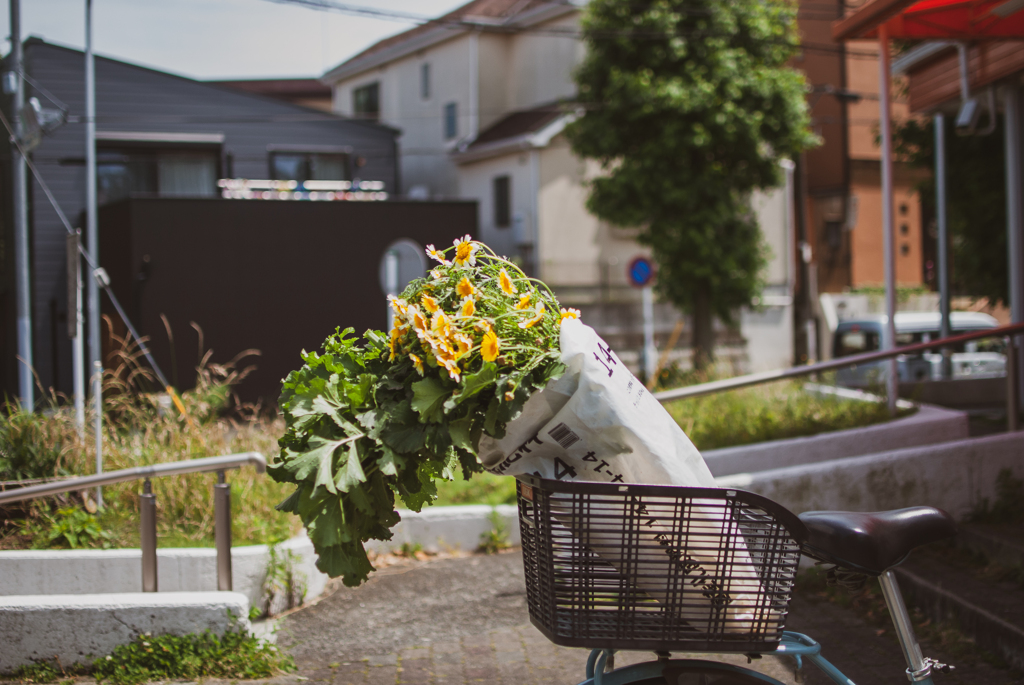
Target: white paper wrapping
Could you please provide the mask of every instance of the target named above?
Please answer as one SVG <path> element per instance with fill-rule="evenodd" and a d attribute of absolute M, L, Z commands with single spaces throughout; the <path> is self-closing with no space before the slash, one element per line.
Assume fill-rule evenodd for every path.
<path fill-rule="evenodd" d="M 561 324 L 560 347 L 566 374 L 529 398 L 520 417 L 508 424 L 505 437 L 498 441 L 485 435 L 479 445 L 479 457 L 486 470 L 499 475 L 534 474 L 547 479 L 670 485 L 716 488 L 715 481 L 697 449 L 661 404 L 636 379 L 592 328 L 569 318 Z M 761 585 L 742 543 L 730 561 L 733 571 L 725 580 L 717 569 L 721 561 L 707 552 L 688 550 L 687 557 L 694 586 L 706 578 L 717 578 L 714 585 L 704 584 L 704 595 L 695 595 L 692 606 L 684 606 L 682 617 L 702 631 L 711 612 L 713 602 L 721 609 L 722 597 L 726 598 L 725 616 L 730 631 L 745 632 L 749 627 L 749 610 Z M 607 545 L 590 533 L 590 548 L 614 566 L 619 567 L 618 535 L 608 534 Z M 652 546 L 670 532 L 669 526 L 655 522 L 647 526 Z M 718 529 L 739 536 L 737 525 L 721 512 L 710 516 L 721 523 Z M 641 582 L 637 585 L 657 600 L 664 591 L 664 585 Z M 689 536 L 694 548 L 715 548 L 713 537 Z"/>

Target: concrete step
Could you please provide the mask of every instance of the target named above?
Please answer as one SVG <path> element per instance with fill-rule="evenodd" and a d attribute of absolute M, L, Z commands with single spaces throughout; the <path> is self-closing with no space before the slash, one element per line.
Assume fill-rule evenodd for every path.
<path fill-rule="evenodd" d="M 896 569 L 900 587 L 908 604 L 918 608 L 934 621 L 950 621 L 980 646 L 998 656 L 1017 669 L 1024 669 L 1024 588 L 1019 579 L 1007 579 L 993 574 L 992 569 L 979 564 L 978 559 L 954 545 L 936 545 L 915 552 L 908 561 Z"/>

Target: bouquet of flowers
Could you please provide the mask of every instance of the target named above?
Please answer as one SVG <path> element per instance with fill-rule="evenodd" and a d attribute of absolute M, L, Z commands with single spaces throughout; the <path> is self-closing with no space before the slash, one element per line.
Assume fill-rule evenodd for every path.
<path fill-rule="evenodd" d="M 394 324 L 388 334 L 368 330 L 359 342 L 348 328 L 327 338 L 321 352 L 302 353 L 304 365 L 285 379 L 280 404 L 286 423 L 279 460 L 268 471 L 277 481 L 295 483 L 296 491 L 278 507 L 301 516 L 318 555 L 317 568 L 333 577 L 342 576 L 346 585 L 359 585 L 373 569 L 362 544 L 370 539 L 388 540 L 399 517 L 395 509 L 396 493 L 409 508 L 417 511 L 436 497 L 435 479 L 452 479 L 458 467 L 467 477 L 483 468 L 477 456 L 482 436 L 502 440 L 508 423 L 520 416 L 528 399 L 564 373 L 558 340 L 561 321 L 578 318 L 578 311 L 561 309 L 549 288 L 467 235 L 445 251 L 428 246 L 427 254 L 438 262 L 427 278 L 414 280 L 399 297 L 390 297 Z"/>

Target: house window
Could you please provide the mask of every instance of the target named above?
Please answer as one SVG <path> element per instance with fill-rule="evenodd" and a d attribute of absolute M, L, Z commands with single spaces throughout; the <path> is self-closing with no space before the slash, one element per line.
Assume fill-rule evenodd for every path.
<path fill-rule="evenodd" d="M 349 166 L 349 154 L 332 154 L 296 152 L 275 152 L 270 154 L 270 175 L 273 180 L 293 180 L 301 182 L 309 180 L 349 180 L 351 176 Z"/>
<path fill-rule="evenodd" d="M 420 82 L 421 98 L 425 100 L 430 98 L 431 92 L 430 67 L 430 63 L 425 63 L 421 65 L 420 74 Z"/>
<path fill-rule="evenodd" d="M 505 228 L 511 226 L 511 196 L 510 177 L 506 175 L 493 178 L 493 189 L 494 223 L 496 227 Z"/>
<path fill-rule="evenodd" d="M 356 118 L 364 119 L 375 122 L 379 120 L 380 112 L 379 89 L 379 82 L 375 82 L 359 87 L 353 90 L 353 111 Z"/>
<path fill-rule="evenodd" d="M 457 120 L 457 103 L 452 102 L 446 104 L 444 108 L 444 136 L 447 141 L 456 137 L 458 133 Z"/>
<path fill-rule="evenodd" d="M 97 202 L 102 205 L 138 194 L 158 195 L 164 197 L 208 197 L 216 195 L 220 157 L 219 150 L 163 149 L 131 146 L 122 148 L 98 148 L 97 153 Z"/>

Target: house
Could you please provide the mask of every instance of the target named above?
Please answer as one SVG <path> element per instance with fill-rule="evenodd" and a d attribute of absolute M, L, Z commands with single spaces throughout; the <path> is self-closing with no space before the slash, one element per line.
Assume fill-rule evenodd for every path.
<path fill-rule="evenodd" d="M 218 247 L 225 269 L 232 263 L 231 243 L 255 240 L 259 230 L 250 235 L 241 210 L 224 210 L 222 204 L 260 200 L 229 200 L 222 197 L 337 200 L 393 198 L 399 186 L 396 130 L 372 121 L 351 120 L 255 93 L 184 78 L 112 59 L 96 58 L 98 197 L 101 210 L 122 201 L 149 199 L 187 203 L 191 214 L 168 210 L 181 222 L 211 227 L 211 217 L 222 216 L 222 224 L 208 232 L 209 244 L 192 228 L 180 231 L 189 248 L 162 267 L 182 283 L 191 277 L 184 255 Z M 84 227 L 85 184 L 84 53 L 30 37 L 24 47 L 28 97 L 38 97 L 45 108 L 67 107 L 69 122 L 45 138 L 29 156 L 74 227 Z M 68 394 L 72 391 L 71 346 L 67 333 L 66 231 L 40 185 L 29 176 L 33 361 L 40 386 Z M 314 212 L 298 209 L 299 201 L 274 209 L 281 234 L 297 233 L 296 224 L 311 216 L 334 227 L 333 240 L 319 247 L 337 254 L 337 264 L 354 263 L 367 289 L 360 296 L 379 300 L 379 320 L 356 323 L 384 327 L 385 300 L 376 280 L 380 254 L 347 255 L 345 232 L 372 231 L 389 240 L 403 239 L 410 211 L 377 212 L 375 221 L 355 224 L 343 217 L 358 214 L 322 208 Z M 0 379 L 9 398 L 17 395 L 13 249 L 4 249 L 0 303 L 3 319 Z M 283 274 L 294 273 L 296 286 L 315 283 L 325 295 L 332 287 L 321 282 L 330 274 L 311 274 L 291 261 L 274 273 L 247 275 L 275 283 L 282 298 L 291 286 Z M 101 249 L 98 261 L 111 272 L 127 272 L 132 283 L 113 283 L 127 303 L 130 298 L 121 288 L 153 290 L 140 265 L 113 265 Z M 1 165 L 4 176 L 3 245 L 12 245 L 9 150 L 3 146 L 8 162 Z M 202 326 L 229 325 L 233 310 L 220 291 L 202 295 L 222 304 L 220 320 L 211 316 Z M 447 221 L 452 233 L 475 231 L 475 225 L 457 207 Z M 164 335 L 156 311 L 156 323 L 142 328 L 142 335 Z M 317 346 L 322 337 L 293 342 L 296 351 Z M 184 307 L 177 329 L 182 336 L 189 330 L 188 309 Z M 346 322 L 335 316 L 323 335 Z M 433 214 L 427 224 L 445 225 Z M 241 350 L 222 349 L 217 352 L 230 356 Z M 422 212 L 448 211 L 424 206 Z M 259 347 L 259 340 L 250 340 L 246 346 Z"/>
<path fill-rule="evenodd" d="M 586 49 L 579 39 L 580 2 L 555 3 L 538 0 L 474 0 L 436 20 L 381 41 L 327 72 L 321 79 L 332 87 L 335 111 L 344 116 L 387 124 L 401 130 L 402 193 L 415 198 L 462 197 L 478 200 L 480 237 L 501 253 L 519 260 L 526 270 L 551 285 L 564 305 L 581 308 L 586 321 L 597 329 L 635 369 L 642 345 L 640 295 L 627 281 L 627 266 L 633 258 L 649 253 L 636 242 L 638 231 L 611 226 L 586 211 L 586 180 L 598 172 L 596 165 L 574 156 L 562 131 L 575 114 L 571 104 L 576 92 L 572 74 Z M 788 366 L 792 361 L 792 318 L 793 256 L 791 186 L 755 196 L 753 203 L 773 256 L 760 312 L 742 312 L 739 331 L 719 330 L 719 356 L 734 360 L 738 369 L 758 370 Z M 681 316 L 665 302 L 656 304 L 656 338 L 664 349 Z M 687 367 L 690 356 L 683 350 L 674 350 L 671 357 Z"/>
<path fill-rule="evenodd" d="M 290 79 L 265 79 L 219 80 L 207 81 L 209 84 L 280 100 L 293 104 L 317 110 L 328 112 L 332 112 L 332 94 L 330 88 L 317 79 L 311 78 L 294 78 Z"/>

